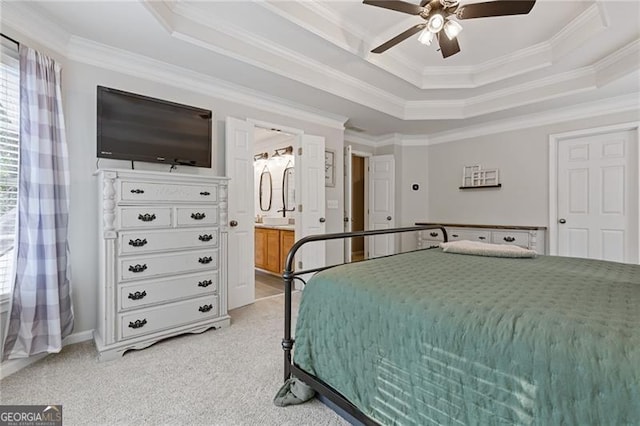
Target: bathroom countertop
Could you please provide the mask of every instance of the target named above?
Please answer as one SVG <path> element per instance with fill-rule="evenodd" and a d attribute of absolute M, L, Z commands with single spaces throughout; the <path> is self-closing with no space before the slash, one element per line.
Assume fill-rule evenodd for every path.
<path fill-rule="evenodd" d="M 256 223 L 253 225 L 257 228 L 278 229 L 294 231 L 295 230 L 295 226 L 294 224 L 284 225 L 268 225 L 261 223 Z"/>

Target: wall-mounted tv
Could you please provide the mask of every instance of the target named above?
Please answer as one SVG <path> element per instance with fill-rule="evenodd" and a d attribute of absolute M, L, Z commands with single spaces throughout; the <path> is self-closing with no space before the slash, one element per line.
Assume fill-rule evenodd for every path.
<path fill-rule="evenodd" d="M 105 87 L 97 86 L 97 156 L 103 158 L 185 165 L 210 168 L 212 151 L 211 137 L 212 133 L 212 111 Z"/>

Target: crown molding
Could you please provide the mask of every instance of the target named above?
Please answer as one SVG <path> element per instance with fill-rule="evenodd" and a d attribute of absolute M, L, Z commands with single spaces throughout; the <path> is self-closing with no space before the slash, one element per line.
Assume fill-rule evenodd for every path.
<path fill-rule="evenodd" d="M 347 128 L 344 133 L 344 142 L 346 146 L 349 143 L 357 143 L 357 144 L 375 148 L 378 146 L 376 139 L 370 136 L 355 132 Z"/>
<path fill-rule="evenodd" d="M 465 99 L 421 100 L 409 101 L 296 52 L 274 44 L 244 30 L 203 13 L 193 5 L 182 3 L 144 2 L 149 10 L 159 9 L 154 15 L 163 15 L 163 23 L 172 22 L 169 32 L 172 36 L 291 79 L 403 120 L 438 119 L 459 119 L 472 117 L 595 89 L 604 81 L 592 66 L 497 90 Z M 552 40 L 478 66 L 472 69 L 461 67 L 438 68 L 438 73 L 445 73 L 466 87 L 474 87 L 552 65 L 555 49 L 572 48 L 605 28 L 606 21 L 597 5 L 593 5 L 562 29 Z M 326 6 L 316 2 L 279 2 L 274 0 L 256 3 L 262 7 L 306 29 L 351 52 L 358 52 L 353 46 L 365 32 L 357 27 L 341 28 L 339 20 Z M 620 65 L 617 73 L 609 73 L 608 81 L 638 66 L 628 59 L 624 70 Z M 391 63 L 384 58 L 378 58 L 375 64 L 383 67 Z M 430 73 L 427 80 L 433 81 L 436 74 Z M 170 19 L 165 16 L 168 9 L 173 15 Z M 471 72 L 471 76 L 464 76 L 464 72 Z M 497 69 L 501 70 L 499 75 L 494 73 Z"/>
<path fill-rule="evenodd" d="M 68 58 L 75 61 L 166 84 L 219 98 L 271 112 L 333 128 L 343 130 L 347 117 L 326 113 L 271 96 L 181 67 L 165 63 L 154 59 L 78 37 L 72 35 L 68 47 Z"/>
<path fill-rule="evenodd" d="M 453 142 L 469 138 L 501 133 L 553 124 L 630 111 L 640 111 L 640 93 L 633 93 L 628 95 L 604 99 L 593 102 L 578 104 L 571 107 L 554 109 L 534 114 L 529 114 L 509 119 L 493 121 L 474 126 L 428 135 L 429 145 Z"/>
<path fill-rule="evenodd" d="M 554 60 L 560 58 L 570 53 L 590 39 L 598 35 L 607 28 L 609 21 L 604 8 L 600 1 L 597 1 L 568 24 L 547 42 L 550 46 Z"/>
<path fill-rule="evenodd" d="M 630 72 L 630 70 L 638 69 L 638 65 L 640 62 L 640 40 L 635 40 L 610 55 L 597 62 L 593 67 L 596 73 L 597 83 L 600 87 Z"/>
<path fill-rule="evenodd" d="M 418 135 L 388 134 L 374 137 L 358 134 L 346 129 L 344 138 L 346 142 L 352 142 L 377 148 L 390 145 L 411 146 L 427 146 L 458 141 L 471 138 L 531 128 L 600 116 L 608 114 L 614 114 L 632 111 L 640 112 L 640 93 L 633 93 L 628 95 L 579 104 L 566 108 L 560 108 L 534 114 L 529 114 L 517 117 L 485 123 L 479 125 L 465 127 L 450 131 Z"/>
<path fill-rule="evenodd" d="M 38 43 L 44 47 L 62 56 L 66 54 L 66 48 L 70 37 L 69 33 L 40 14 L 33 11 L 33 7 L 26 2 L 10 1 L 0 1 L 0 20 L 2 27 L 6 26 L 21 35 Z"/>
<path fill-rule="evenodd" d="M 297 52 L 272 43 L 246 31 L 214 17 L 204 15 L 192 6 L 179 3 L 171 8 L 174 14 L 172 18 L 173 26 L 169 32 L 171 36 L 257 67 L 283 76 L 343 98 L 398 116 L 402 113 L 404 99 L 353 77 L 348 74 L 336 70 Z M 158 2 L 144 2 L 146 9 L 155 9 Z"/>
<path fill-rule="evenodd" d="M 190 88 L 197 92 L 203 92 L 219 98 L 333 128 L 343 129 L 347 118 L 342 116 L 308 108 L 280 98 L 269 96 L 253 90 L 183 68 L 179 67 L 72 35 L 37 12 L 25 2 L 12 2 L 2 1 L 0 5 L 2 13 L 2 25 L 12 29 L 19 28 L 16 32 L 71 60 L 139 77 L 183 88 Z M 164 2 L 157 2 L 156 7 L 150 10 L 166 29 L 170 29 L 173 24 L 173 12 Z"/>
<path fill-rule="evenodd" d="M 551 66 L 554 58 L 559 58 L 578 47 L 587 40 L 596 36 L 607 27 L 607 20 L 604 9 L 601 4 L 595 3 L 571 21 L 549 40 L 504 56 L 473 66 L 425 67 L 417 60 L 391 50 L 383 55 L 369 54 L 368 48 L 386 40 L 412 24 L 411 18 L 407 17 L 388 29 L 382 34 L 373 34 L 353 22 L 346 22 L 329 8 L 320 2 L 285 2 L 274 0 L 267 0 L 256 4 L 349 52 L 360 56 L 370 63 L 397 76 L 421 89 L 448 89 L 477 88 Z M 374 40 L 367 44 L 361 40 Z"/>
<path fill-rule="evenodd" d="M 182 3 L 144 2 L 145 6 L 172 36 L 207 48 L 277 73 L 281 64 L 276 64 L 283 56 L 288 58 L 287 67 L 295 61 L 299 66 L 296 70 L 298 81 L 404 120 L 466 118 L 595 89 L 633 71 L 637 71 L 640 54 L 640 40 L 634 40 L 591 66 L 465 99 L 449 100 L 407 101 L 308 58 L 303 58 L 297 53 L 280 47 L 264 52 L 257 58 L 247 58 L 246 53 L 264 48 L 264 41 L 237 28 L 217 28 L 218 23 L 202 16 L 192 17 L 207 22 L 200 24 L 176 13 L 189 13 L 195 9 Z M 343 128 L 346 118 L 310 108 L 180 67 L 73 36 L 38 12 L 37 8 L 25 2 L 4 2 L 0 3 L 2 9 L 2 24 L 39 44 L 73 60 L 137 76 L 142 76 L 160 82 L 207 93 L 213 96 L 336 128 Z M 584 38 L 575 37 L 584 28 L 586 33 L 600 30 L 607 26 L 607 19 L 601 10 L 601 5 L 597 3 L 569 25 L 551 42 L 554 51 L 563 51 L 562 40 L 572 39 L 572 43 L 583 42 Z M 189 34 L 194 29 L 230 42 L 229 48 L 221 48 Z M 325 7 L 312 2 L 299 4 L 300 9 L 318 11 Z M 329 15 L 323 22 L 334 24 L 337 17 Z M 548 49 L 538 46 L 540 54 L 550 55 Z M 238 44 L 238 38 L 249 41 Z M 271 62 L 264 62 L 267 56 Z M 274 7 L 270 1 L 268 7 Z"/>

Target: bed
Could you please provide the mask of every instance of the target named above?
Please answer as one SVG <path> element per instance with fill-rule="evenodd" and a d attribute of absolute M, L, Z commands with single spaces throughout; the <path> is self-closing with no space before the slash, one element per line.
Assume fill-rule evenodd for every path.
<path fill-rule="evenodd" d="M 431 227 L 415 227 L 307 237 L 294 244 L 285 266 L 285 334 L 283 342 L 286 383 L 277 396 L 289 395 L 288 404 L 310 398 L 315 392 L 330 401 L 354 421 L 369 424 L 427 425 L 431 424 L 632 425 L 640 425 L 640 265 L 551 256 L 519 259 L 451 254 L 435 248 L 320 269 L 305 286 L 298 313 L 293 362 L 291 357 L 294 341 L 291 334 L 291 293 L 293 281 L 309 271 L 292 272 L 292 263 L 296 250 L 307 242 L 395 232 L 410 232 Z"/>

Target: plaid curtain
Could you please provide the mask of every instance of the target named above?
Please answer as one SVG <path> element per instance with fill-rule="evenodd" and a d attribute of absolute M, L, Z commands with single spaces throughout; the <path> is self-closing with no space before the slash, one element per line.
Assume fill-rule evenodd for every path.
<path fill-rule="evenodd" d="M 71 333 L 74 319 L 69 279 L 68 246 L 68 193 L 69 183 L 68 158 L 61 95 L 61 68 L 56 62 L 26 46 L 20 45 L 20 100 L 21 110 L 18 217 L 18 226 L 16 246 L 16 274 L 7 334 L 5 339 L 3 359 L 23 358 L 42 353 L 60 352 L 62 345 L 62 339 Z"/>

